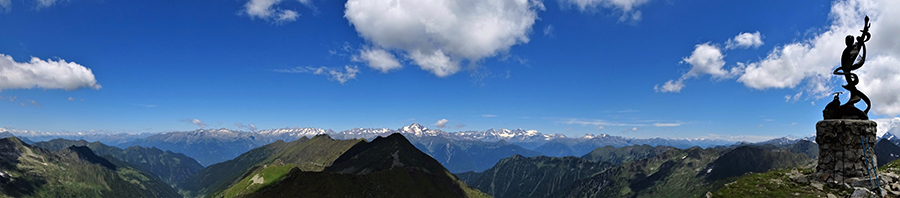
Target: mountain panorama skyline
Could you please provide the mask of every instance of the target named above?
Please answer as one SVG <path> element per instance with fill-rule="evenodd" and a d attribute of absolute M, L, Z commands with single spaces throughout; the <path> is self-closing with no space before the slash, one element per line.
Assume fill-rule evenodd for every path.
<path fill-rule="evenodd" d="M 88 140 L 95 141 L 100 139 L 107 140 L 117 139 L 122 140 L 148 137 L 153 135 L 190 132 L 230 132 L 253 133 L 261 135 L 286 137 L 285 139 L 290 140 L 302 137 L 310 137 L 322 134 L 334 135 L 339 134 L 349 138 L 364 138 L 369 139 L 379 136 L 384 136 L 394 133 L 408 134 L 414 137 L 445 137 L 464 140 L 472 140 L 490 142 L 504 141 L 513 142 L 547 141 L 557 139 L 575 138 L 580 139 L 588 139 L 608 137 L 620 137 L 628 139 L 649 139 L 621 135 L 601 133 L 596 134 L 590 133 L 577 136 L 569 136 L 559 133 L 542 133 L 536 130 L 514 129 L 501 128 L 497 129 L 492 128 L 480 131 L 473 130 L 459 131 L 444 131 L 439 128 L 433 129 L 417 123 L 413 123 L 396 129 L 388 128 L 355 128 L 339 131 L 327 129 L 308 127 L 289 127 L 270 129 L 249 129 L 239 127 L 235 129 L 225 128 L 199 128 L 194 130 L 182 131 L 149 132 L 141 133 L 119 133 L 90 131 L 86 132 L 51 132 L 15 129 L 8 127 L 0 128 L 0 133 L 7 132 L 18 137 L 37 138 L 33 141 L 44 141 L 57 138 L 76 139 L 82 138 Z M 789 136 L 775 137 L 746 137 L 742 136 L 732 137 L 707 137 L 685 138 L 658 138 L 672 140 L 701 141 L 712 141 L 723 145 L 742 142 L 757 143 L 782 138 L 795 139 L 803 139 L 815 136 L 813 135 L 803 137 Z M 894 126 L 900 125 L 900 120 L 888 124 Z M 706 143 L 701 143 L 708 146 L 714 144 Z M 879 138 L 887 132 L 880 133 Z M 893 134 L 900 134 L 899 130 Z"/>

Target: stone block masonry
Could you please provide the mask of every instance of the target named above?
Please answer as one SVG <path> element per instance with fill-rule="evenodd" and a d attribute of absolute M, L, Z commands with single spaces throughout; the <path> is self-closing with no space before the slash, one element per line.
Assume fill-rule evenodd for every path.
<path fill-rule="evenodd" d="M 818 163 L 813 178 L 829 183 L 844 183 L 850 185 L 859 185 L 864 183 L 868 186 L 868 175 L 866 167 L 866 158 L 867 156 L 872 164 L 877 164 L 875 160 L 874 147 L 876 140 L 876 122 L 868 120 L 831 119 L 819 121 L 816 125 L 817 134 L 816 141 L 819 146 L 819 151 Z M 867 141 L 868 152 L 864 152 L 863 140 Z M 870 171 L 873 166 L 869 164 Z M 859 182 L 864 179 L 866 182 Z"/>

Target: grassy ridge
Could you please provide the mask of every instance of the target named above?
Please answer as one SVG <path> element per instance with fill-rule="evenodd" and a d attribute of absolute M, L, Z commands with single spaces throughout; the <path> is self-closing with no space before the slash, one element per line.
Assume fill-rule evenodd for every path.
<path fill-rule="evenodd" d="M 297 167 L 295 164 L 283 164 L 281 165 L 270 165 L 251 173 L 252 177 L 246 177 L 223 192 L 224 193 L 211 195 L 210 197 L 220 197 L 220 196 L 228 198 L 251 193 L 259 189 L 284 179 L 291 170 Z"/>
<path fill-rule="evenodd" d="M 793 170 L 784 169 L 760 173 L 754 173 L 739 177 L 736 181 L 729 183 L 714 193 L 712 193 L 713 197 L 730 198 L 793 198 L 797 197 L 802 198 L 811 198 L 826 197 L 830 194 L 840 197 L 848 197 L 853 192 L 849 189 L 834 189 L 830 188 L 826 185 L 820 185 L 821 189 L 812 185 L 795 183 L 789 178 L 789 174 Z M 810 169 L 799 169 L 798 172 L 805 174 L 809 174 L 814 171 Z"/>
<path fill-rule="evenodd" d="M 19 197 L 179 197 L 176 191 L 150 174 L 131 167 L 126 163 L 110 158 L 97 156 L 89 149 L 85 147 L 73 147 L 57 151 L 51 151 L 24 144 L 16 138 L 0 139 L 0 171 L 9 176 L 0 178 L 0 197 L 6 196 Z"/>
<path fill-rule="evenodd" d="M 165 182 L 171 185 L 175 185 L 181 182 L 189 176 L 204 168 L 197 161 L 180 153 L 174 153 L 170 151 L 165 151 L 155 148 L 149 148 L 134 146 L 124 149 L 103 144 L 99 142 L 88 142 L 84 140 L 79 140 L 55 139 L 50 141 L 34 143 L 34 145 L 41 148 L 58 151 L 73 146 L 86 146 L 100 156 L 109 155 L 117 159 L 128 163 L 137 168 L 153 174 L 157 176 Z"/>

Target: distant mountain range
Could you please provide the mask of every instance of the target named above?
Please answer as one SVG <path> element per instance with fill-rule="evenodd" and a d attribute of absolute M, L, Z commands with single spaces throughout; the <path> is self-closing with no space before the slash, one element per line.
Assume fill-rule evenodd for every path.
<path fill-rule="evenodd" d="M 61 137 L 69 139 L 84 139 L 90 141 L 97 141 L 122 148 L 137 146 L 181 153 L 197 160 L 201 165 L 206 166 L 232 159 L 252 149 L 281 140 L 287 142 L 306 137 L 326 134 L 335 139 L 364 139 L 371 140 L 377 137 L 384 137 L 394 133 L 403 134 L 417 148 L 437 160 L 453 173 L 487 170 L 503 158 L 518 154 L 527 157 L 543 155 L 553 157 L 574 156 L 579 157 L 587 154 L 596 149 L 609 146 L 615 148 L 625 147 L 634 145 L 663 146 L 681 149 L 686 149 L 694 146 L 709 147 L 735 145 L 734 141 L 711 139 L 697 139 L 633 138 L 603 134 L 590 134 L 580 137 L 567 137 L 561 134 L 544 134 L 533 130 L 513 129 L 492 129 L 481 131 L 446 132 L 439 129 L 430 129 L 422 125 L 414 123 L 397 129 L 379 128 L 358 128 L 337 132 L 326 129 L 296 127 L 253 131 L 242 131 L 226 129 L 200 129 L 192 131 L 172 132 L 153 134 L 80 134 L 64 133 L 56 134 L 32 132 L 27 131 L 22 135 L 46 141 L 51 137 Z M 800 139 L 777 138 L 763 144 L 793 144 Z M 1 129 L 0 135 L 10 132 L 23 134 L 23 131 Z M 891 142 L 900 143 L 900 138 L 895 138 Z M 885 138 L 894 136 L 888 132 Z"/>
<path fill-rule="evenodd" d="M 484 131 L 447 132 L 437 129 L 430 129 L 419 124 L 414 123 L 397 129 L 379 128 L 356 128 L 339 132 L 325 129 L 311 128 L 287 128 L 264 130 L 247 132 L 227 129 L 202 129 L 180 132 L 129 134 L 122 133 L 116 134 L 48 133 L 29 131 L 11 131 L 21 135 L 34 138 L 38 141 L 46 141 L 57 138 L 93 141 L 97 141 L 122 148 L 134 146 L 153 147 L 178 153 L 182 153 L 195 159 L 205 166 L 235 158 L 239 155 L 250 150 L 279 140 L 290 141 L 322 134 L 327 134 L 336 139 L 364 139 L 371 140 L 379 136 L 383 137 L 395 133 L 403 134 L 418 148 L 441 162 L 452 172 L 484 171 L 502 158 L 517 154 L 525 156 L 545 155 L 550 156 L 580 156 L 588 153 L 597 147 L 610 146 L 617 147 L 646 144 L 651 146 L 664 145 L 679 148 L 698 146 L 731 145 L 733 141 L 703 139 L 666 139 L 660 138 L 644 139 L 632 138 L 602 134 L 596 135 L 590 134 L 577 138 L 570 138 L 560 134 L 544 134 L 533 130 L 513 129 L 491 129 Z M 0 130 L 8 132 L 5 128 Z"/>

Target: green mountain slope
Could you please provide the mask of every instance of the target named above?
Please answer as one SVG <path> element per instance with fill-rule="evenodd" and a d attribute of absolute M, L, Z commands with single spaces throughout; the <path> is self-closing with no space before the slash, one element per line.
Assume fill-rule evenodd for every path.
<path fill-rule="evenodd" d="M 86 146 L 100 156 L 109 155 L 119 160 L 132 164 L 136 168 L 149 172 L 157 176 L 165 182 L 173 186 L 179 183 L 191 175 L 203 168 L 197 161 L 180 153 L 174 153 L 170 151 L 165 151 L 155 148 L 149 148 L 134 146 L 125 149 L 121 149 L 117 147 L 109 146 L 99 142 L 88 142 L 84 140 L 79 140 L 55 139 L 50 141 L 34 143 L 35 146 L 51 150 L 61 150 L 73 146 Z"/>
<path fill-rule="evenodd" d="M 228 195 L 222 193 L 229 190 L 238 194 L 242 194 L 252 191 L 240 184 L 251 179 L 260 171 L 266 170 L 269 164 L 291 164 L 303 171 L 321 171 L 350 148 L 363 140 L 336 140 L 327 135 L 319 135 L 310 139 L 305 137 L 287 143 L 280 141 L 254 149 L 232 160 L 212 165 L 200 171 L 188 179 L 180 186 L 183 190 L 192 191 L 197 195 L 210 194 L 215 197 Z M 267 184 L 274 180 L 269 177 L 263 177 Z M 244 190 L 233 191 L 232 188 Z"/>
<path fill-rule="evenodd" d="M 624 163 L 621 165 L 585 179 L 574 182 L 571 188 L 558 191 L 555 196 L 564 197 L 697 197 L 706 192 L 714 186 L 706 182 L 705 178 L 697 174 L 707 165 L 720 156 L 720 150 L 712 149 L 702 149 L 698 147 L 694 147 L 685 150 L 673 149 L 651 158 Z"/>
<path fill-rule="evenodd" d="M 807 152 L 810 145 L 791 146 L 770 146 L 744 145 L 739 147 L 713 148 L 703 149 L 696 147 L 684 150 L 678 149 L 673 149 L 651 158 L 624 163 L 619 166 L 603 172 L 592 177 L 577 181 L 573 184 L 571 188 L 559 191 L 555 196 L 560 197 L 699 197 L 709 191 L 713 191 L 747 173 L 764 172 L 775 169 L 808 166 L 814 161 L 807 156 Z M 804 141 L 796 144 L 805 144 Z"/>
<path fill-rule="evenodd" d="M 277 141 L 273 143 L 253 149 L 231 160 L 211 165 L 205 168 L 200 170 L 186 179 L 182 183 L 178 185 L 179 189 L 189 192 L 192 195 L 203 195 L 225 189 L 233 182 L 240 179 L 242 174 L 285 147 L 287 143 L 283 141 Z M 304 137 L 293 142 L 301 143 L 310 140 Z"/>
<path fill-rule="evenodd" d="M 152 175 L 134 168 L 125 163 L 110 157 L 99 157 L 86 147 L 73 146 L 59 151 L 52 151 L 25 144 L 15 137 L 0 139 L 0 197 L 6 196 L 19 197 L 181 197 L 176 191 Z"/>
<path fill-rule="evenodd" d="M 654 147 L 646 144 L 642 145 L 636 145 L 617 148 L 610 146 L 598 147 L 589 153 L 581 157 L 584 159 L 595 161 L 600 161 L 609 162 L 613 164 L 618 165 L 628 161 L 637 160 L 653 157 L 668 150 L 675 149 L 674 147 L 664 146 L 658 146 Z"/>
<path fill-rule="evenodd" d="M 332 165 L 319 172 L 304 171 L 298 168 L 292 169 L 283 179 L 242 197 L 295 197 L 299 196 L 308 197 L 486 197 L 486 195 L 477 190 L 472 189 L 459 180 L 434 159 L 414 147 L 406 138 L 399 134 L 393 134 L 385 138 L 379 137 L 370 142 L 360 142 L 350 148 L 334 161 Z"/>
<path fill-rule="evenodd" d="M 775 169 L 783 168 L 796 167 L 812 163 L 812 159 L 801 153 L 794 153 L 787 150 L 775 149 L 767 149 L 763 147 L 753 146 L 741 146 L 726 153 L 711 163 L 705 168 L 707 181 L 714 181 L 742 175 L 749 172 L 760 173 Z"/>
<path fill-rule="evenodd" d="M 521 197 L 548 197 L 554 192 L 561 189 L 566 188 L 578 179 L 586 178 L 614 166 L 607 162 L 596 162 L 571 156 L 567 157 L 554 157 L 540 156 L 527 158 L 519 155 L 515 155 L 501 160 L 494 167 L 483 172 L 477 179 L 471 180 L 465 180 L 467 184 L 495 197 L 499 198 L 504 197 L 516 198 Z"/>

